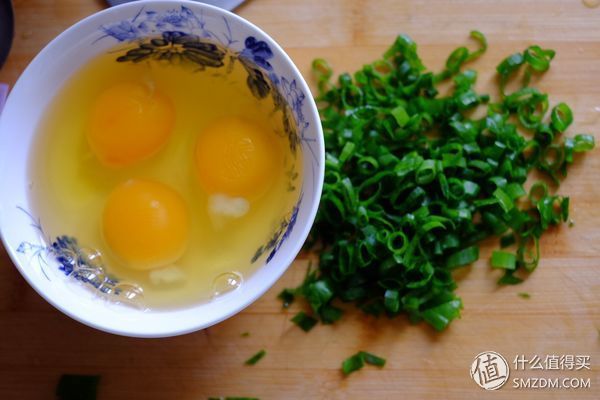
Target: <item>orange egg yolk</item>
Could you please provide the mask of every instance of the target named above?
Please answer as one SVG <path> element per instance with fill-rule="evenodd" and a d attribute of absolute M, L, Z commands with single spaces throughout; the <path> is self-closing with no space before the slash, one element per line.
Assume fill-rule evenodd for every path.
<path fill-rule="evenodd" d="M 198 136 L 195 153 L 195 165 L 201 185 L 209 194 L 218 193 L 233 196 L 238 196 L 250 199 L 258 197 L 266 191 L 273 182 L 276 170 L 281 164 L 277 162 L 279 153 L 270 137 L 272 133 L 256 123 L 248 119 L 237 117 L 229 117 L 217 120 L 201 132 Z"/>
<path fill-rule="evenodd" d="M 139 270 L 145 270 L 167 266 L 177 261 L 183 254 L 187 245 L 189 233 L 189 220 L 187 207 L 181 196 L 173 189 L 161 183 L 149 180 L 131 179 L 117 186 L 111 193 L 106 202 L 103 214 L 102 225 L 104 239 L 115 256 L 128 267 Z"/>
<path fill-rule="evenodd" d="M 159 91 L 141 83 L 120 83 L 109 88 L 100 94 L 92 108 L 86 131 L 88 142 L 94 154 L 104 165 L 112 167 L 121 167 L 130 165 L 150 157 L 159 151 L 168 141 L 172 133 L 175 119 L 174 107 L 168 97 Z"/>

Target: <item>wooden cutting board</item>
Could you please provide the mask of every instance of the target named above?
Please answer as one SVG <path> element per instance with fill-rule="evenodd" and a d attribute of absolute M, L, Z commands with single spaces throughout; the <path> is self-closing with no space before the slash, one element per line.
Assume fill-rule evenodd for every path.
<path fill-rule="evenodd" d="M 300 257 L 272 290 L 244 312 L 210 329 L 176 338 L 156 340 L 129 339 L 98 332 L 69 319 L 44 302 L 22 279 L 3 250 L 0 254 L 0 399 L 51 399 L 59 376 L 64 373 L 102 374 L 99 400 L 193 400 L 216 396 L 250 396 L 262 399 L 465 399 L 469 398 L 600 399 L 600 148 L 574 164 L 561 191 L 570 194 L 575 227 L 564 226 L 547 234 L 541 242 L 543 258 L 537 271 L 521 286 L 500 288 L 494 284 L 498 274 L 486 263 L 495 242 L 483 247 L 481 261 L 459 273 L 459 292 L 466 304 L 461 318 L 441 335 L 424 325 L 410 325 L 405 319 L 375 320 L 352 312 L 335 326 L 319 326 L 306 335 L 288 321 L 297 310 L 283 311 L 275 296 L 282 288 L 300 283 L 309 256 Z M 471 1 L 251 0 L 237 12 L 266 30 L 287 50 L 305 76 L 310 79 L 310 61 L 316 57 L 327 57 L 338 72 L 352 71 L 380 55 L 399 33 L 407 33 L 419 43 L 421 57 L 429 67 L 438 71 L 451 50 L 466 42 L 471 28 L 486 33 L 490 47 L 486 55 L 474 65 L 480 72 L 479 88 L 496 94 L 492 72 L 501 58 L 534 43 L 557 50 L 557 58 L 539 86 L 551 93 L 552 102 L 565 101 L 571 106 L 577 119 L 571 132 L 600 132 L 600 8 L 589 8 L 579 0 Z M 0 74 L 0 80 L 13 84 L 30 60 L 49 40 L 76 21 L 104 7 L 101 0 L 16 0 L 16 39 L 9 60 Z M 511 380 L 500 390 L 489 394 L 474 383 L 468 372 L 476 354 L 490 350 L 503 354 L 510 364 L 518 354 L 528 359 L 557 355 L 590 355 L 590 370 L 512 371 Z M 550 378 L 562 377 L 590 379 L 590 389 L 512 389 L 512 378 Z M 362 349 L 388 358 L 385 369 L 367 368 L 345 379 L 339 371 L 342 359 Z M 266 349 L 268 355 L 254 367 L 243 366 L 243 361 L 260 349 Z M 520 298 L 517 292 L 529 292 L 531 299 Z"/>

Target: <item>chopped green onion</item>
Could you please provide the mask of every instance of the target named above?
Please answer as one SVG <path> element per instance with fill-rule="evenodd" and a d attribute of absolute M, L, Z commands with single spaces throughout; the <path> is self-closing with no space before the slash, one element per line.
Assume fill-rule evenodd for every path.
<path fill-rule="evenodd" d="M 295 291 L 290 289 L 285 288 L 287 289 L 282 290 L 278 296 L 279 299 L 283 302 L 283 306 L 284 308 L 288 308 L 293 302 L 295 298 Z"/>
<path fill-rule="evenodd" d="M 261 350 L 259 351 L 247 360 L 245 362 L 246 365 L 254 365 L 257 363 L 266 355 L 266 351 L 265 350 Z"/>
<path fill-rule="evenodd" d="M 319 89 L 320 91 L 324 91 L 328 89 L 330 80 L 333 74 L 333 72 L 331 68 L 325 60 L 321 59 L 315 59 L 312 64 L 313 73 L 317 80 Z"/>
<path fill-rule="evenodd" d="M 539 240 L 536 236 L 530 236 L 522 240 L 523 242 L 517 251 L 517 255 L 519 263 L 523 265 L 526 270 L 530 272 L 534 270 L 538 266 L 540 255 Z"/>
<path fill-rule="evenodd" d="M 470 36 L 479 43 L 480 47 L 478 50 L 471 52 L 467 58 L 467 62 L 475 59 L 479 57 L 484 54 L 488 47 L 486 37 L 480 32 L 475 30 L 470 32 Z"/>
<path fill-rule="evenodd" d="M 396 121 L 397 122 L 398 126 L 403 127 L 409 122 L 410 118 L 410 117 L 403 106 L 397 106 L 397 107 L 391 110 L 390 112 Z"/>
<path fill-rule="evenodd" d="M 595 145 L 595 140 L 593 136 L 585 134 L 579 134 L 574 136 L 574 143 L 573 152 L 584 152 L 589 151 L 593 149 Z"/>
<path fill-rule="evenodd" d="M 398 290 L 386 290 L 385 294 L 384 295 L 384 302 L 385 308 L 389 311 L 393 313 L 398 312 L 400 308 L 400 295 Z"/>
<path fill-rule="evenodd" d="M 560 103 L 552 109 L 551 116 L 551 125 L 553 129 L 561 133 L 565 131 L 572 122 L 573 118 L 572 112 L 569 106 L 564 103 Z"/>
<path fill-rule="evenodd" d="M 366 363 L 372 365 L 376 366 L 381 367 L 385 366 L 386 362 L 386 360 L 373 354 L 366 352 L 360 352 L 363 356 Z"/>
<path fill-rule="evenodd" d="M 423 313 L 423 318 L 438 331 L 445 329 L 453 319 L 459 317 L 462 306 L 462 301 L 456 297 L 446 302 L 427 309 Z"/>
<path fill-rule="evenodd" d="M 503 95 L 504 93 L 505 86 L 508 80 L 519 68 L 524 62 L 524 56 L 520 53 L 516 53 L 504 59 L 497 67 L 497 71 L 500 76 L 500 90 Z"/>
<path fill-rule="evenodd" d="M 290 320 L 293 322 L 304 331 L 307 332 L 311 330 L 318 322 L 318 320 L 308 315 L 302 311 L 300 311 Z"/>
<path fill-rule="evenodd" d="M 533 205 L 537 204 L 541 199 L 547 196 L 548 196 L 549 190 L 547 184 L 543 182 L 539 181 L 539 182 L 534 183 L 530 189 L 529 193 L 529 197 L 530 201 Z"/>
<path fill-rule="evenodd" d="M 501 248 L 505 248 L 510 246 L 516 243 L 516 239 L 514 234 L 512 233 L 508 233 L 510 234 L 505 235 L 500 238 L 500 244 Z"/>
<path fill-rule="evenodd" d="M 526 49 L 524 53 L 524 59 L 533 70 L 537 72 L 544 72 L 548 70 L 550 66 L 550 61 L 555 57 L 555 51 L 551 50 L 543 50 L 540 46 L 534 45 Z"/>
<path fill-rule="evenodd" d="M 365 363 L 364 358 L 361 352 L 360 352 L 343 361 L 342 366 L 342 371 L 344 375 L 348 375 L 354 372 L 363 368 Z"/>
<path fill-rule="evenodd" d="M 360 351 L 343 361 L 342 366 L 342 372 L 346 375 L 361 369 L 364 367 L 365 363 L 376 366 L 381 367 L 385 366 L 386 360 L 373 354 L 364 351 Z"/>
<path fill-rule="evenodd" d="M 343 313 L 342 309 L 329 305 L 325 305 L 320 309 L 319 316 L 322 323 L 327 324 L 331 324 L 338 320 L 342 317 Z"/>
<path fill-rule="evenodd" d="M 513 275 L 513 271 L 509 270 L 507 270 L 503 276 L 499 279 L 497 283 L 500 285 L 516 285 L 522 283 L 523 281 L 522 279 Z"/>
<path fill-rule="evenodd" d="M 516 257 L 514 254 L 502 251 L 494 251 L 492 255 L 491 262 L 492 267 L 497 268 L 509 270 L 514 270 L 516 267 Z"/>
<path fill-rule="evenodd" d="M 499 205 L 501 206 L 505 213 L 508 213 L 514 206 L 513 200 L 509 195 L 505 193 L 502 189 L 498 188 L 493 192 L 493 196 L 495 197 L 498 202 Z"/>
<path fill-rule="evenodd" d="M 101 377 L 97 375 L 68 375 L 62 375 L 56 388 L 56 395 L 59 400 L 95 400 L 97 397 L 97 388 Z"/>
<path fill-rule="evenodd" d="M 454 268 L 464 266 L 472 263 L 479 258 L 479 248 L 475 246 L 471 246 L 455 253 L 449 256 L 446 262 L 446 268 Z"/>
<path fill-rule="evenodd" d="M 463 66 L 483 54 L 487 48 L 486 37 L 474 30 L 470 35 L 480 46 L 474 51 L 462 45 L 449 54 L 443 71 L 436 73 L 427 70 L 418 54 L 416 43 L 406 35 L 399 36 L 383 56 L 352 74 L 345 73 L 334 79 L 332 69 L 321 59 L 312 63 L 319 89 L 318 101 L 325 142 L 325 178 L 320 206 L 309 243 L 321 249 L 318 269 L 308 271 L 304 282 L 298 288 L 282 292 L 280 297 L 286 307 L 298 296 L 309 303 L 312 317 L 300 312 L 292 321 L 307 331 L 318 321 L 331 323 L 340 319 L 344 308 L 336 305 L 349 302 L 366 313 L 393 317 L 404 313 L 413 322 L 424 321 L 440 331 L 459 316 L 463 303 L 454 293 L 456 286 L 451 270 L 472 263 L 479 258 L 479 242 L 499 235 L 501 248 L 514 247 L 512 251 L 497 251 L 492 254 L 491 266 L 505 271 L 497 284 L 512 285 L 522 282 L 520 271 L 532 271 L 538 266 L 540 257 L 539 239 L 546 230 L 568 220 L 570 199 L 541 181 L 526 190 L 529 173 L 536 169 L 557 185 L 564 179 L 577 154 L 594 149 L 594 136 L 586 134 L 562 138 L 573 121 L 572 110 L 563 102 L 549 110 L 550 99 L 547 94 L 529 85 L 531 76 L 547 72 L 555 55 L 554 51 L 533 45 L 502 60 L 496 68 L 500 81 L 500 99 L 476 91 L 477 72 Z M 520 87 L 506 93 L 506 84 L 521 73 Z M 438 82 L 451 80 L 447 94 L 440 94 Z M 484 107 L 487 114 L 483 118 L 474 117 L 472 111 Z"/>

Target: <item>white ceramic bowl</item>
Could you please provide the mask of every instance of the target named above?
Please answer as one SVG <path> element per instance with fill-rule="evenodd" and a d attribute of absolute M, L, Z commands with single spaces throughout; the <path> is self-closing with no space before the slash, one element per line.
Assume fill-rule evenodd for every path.
<path fill-rule="evenodd" d="M 182 334 L 208 327 L 237 313 L 253 302 L 275 283 L 295 258 L 308 234 L 318 207 L 324 172 L 324 143 L 318 113 L 306 82 L 282 48 L 262 30 L 236 15 L 211 6 L 189 1 L 144 1 L 130 3 L 102 11 L 79 22 L 62 33 L 44 48 L 25 70 L 13 89 L 0 118 L 0 228 L 4 245 L 17 268 L 33 288 L 51 304 L 69 316 L 94 328 L 117 334 L 138 337 L 162 337 Z M 290 211 L 286 226 L 267 250 L 261 266 L 238 289 L 210 302 L 167 311 L 143 311 L 111 301 L 110 296 L 100 295 L 96 289 L 110 287 L 110 283 L 87 282 L 64 266 L 70 262 L 77 262 L 77 249 L 57 238 L 47 238 L 42 234 L 43 225 L 30 209 L 28 165 L 37 124 L 50 101 L 68 78 L 92 57 L 113 48 L 120 43 L 135 45 L 163 36 L 167 32 L 182 32 L 174 34 L 167 33 L 166 39 L 174 41 L 176 36 L 193 35 L 201 41 L 207 38 L 225 47 L 240 60 L 256 68 L 254 92 L 278 93 L 287 105 L 291 122 L 296 125 L 297 141 L 304 154 L 302 193 L 295 208 Z M 143 51 L 131 55 L 145 55 Z"/>

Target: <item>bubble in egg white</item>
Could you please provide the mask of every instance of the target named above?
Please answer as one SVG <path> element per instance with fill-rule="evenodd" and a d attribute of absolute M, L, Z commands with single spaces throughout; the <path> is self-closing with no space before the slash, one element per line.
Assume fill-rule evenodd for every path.
<path fill-rule="evenodd" d="M 101 252 L 95 249 L 85 247 L 80 249 L 79 257 L 81 262 L 85 263 L 88 268 L 91 267 L 91 268 L 100 269 L 104 267 L 104 263 L 103 261 Z"/>
<path fill-rule="evenodd" d="M 231 292 L 237 289 L 242 286 L 243 280 L 243 276 L 237 272 L 231 271 L 219 275 L 214 279 L 212 284 L 213 294 L 213 298 L 215 298 Z"/>

